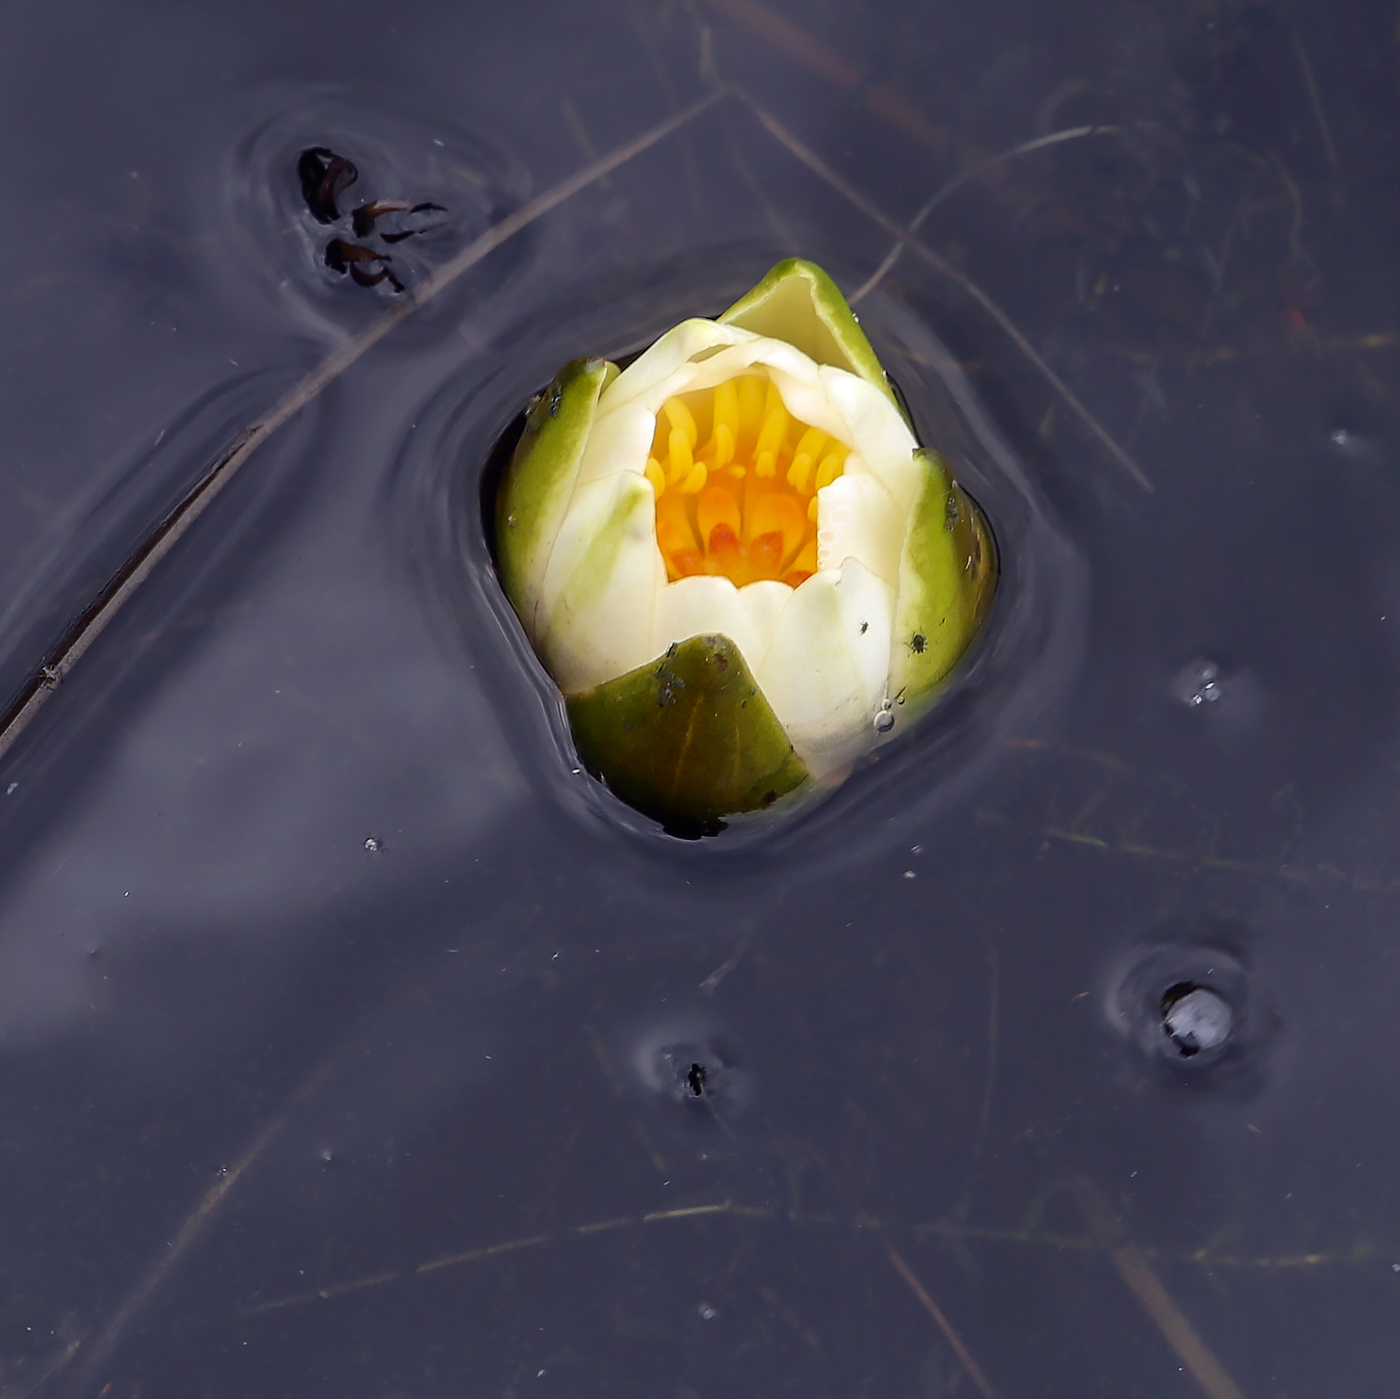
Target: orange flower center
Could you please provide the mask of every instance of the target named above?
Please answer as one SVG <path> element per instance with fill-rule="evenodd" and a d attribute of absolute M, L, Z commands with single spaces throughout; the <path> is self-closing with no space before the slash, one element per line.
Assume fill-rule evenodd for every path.
<path fill-rule="evenodd" d="M 659 415 L 646 474 L 656 492 L 656 533 L 670 581 L 698 574 L 723 575 L 740 587 L 762 579 L 779 579 L 795 588 L 816 571 L 816 492 L 842 474 L 848 450 L 837 440 L 789 415 L 774 384 L 759 375 L 751 374 L 666 400 Z"/>

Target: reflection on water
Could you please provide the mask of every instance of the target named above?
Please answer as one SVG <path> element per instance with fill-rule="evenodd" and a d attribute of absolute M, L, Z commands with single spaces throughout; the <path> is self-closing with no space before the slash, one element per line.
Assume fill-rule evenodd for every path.
<path fill-rule="evenodd" d="M 239 431 L 389 310 L 404 321 L 333 376 L 257 451 L 62 681 L 0 770 L 0 1038 L 9 1202 L 0 1384 L 16 1393 L 185 1395 L 194 1392 L 922 1395 L 1383 1393 L 1396 1365 L 1393 1092 L 1396 569 L 1393 92 L 1388 21 L 1357 5 L 1327 28 L 1264 7 L 1024 6 L 795 7 L 778 0 L 480 10 L 422 1 L 386 17 L 317 6 L 220 16 L 156 5 L 24 21 L 5 52 L 8 290 L 0 676 L 13 694 L 102 582 Z M 926 728 L 903 734 L 811 816 L 691 847 L 622 812 L 574 763 L 558 702 L 496 590 L 479 522 L 479 470 L 521 403 L 572 353 L 632 351 L 685 314 L 714 312 L 783 253 L 814 257 L 853 292 L 887 264 L 860 313 L 926 438 L 946 450 L 995 524 L 1007 572 L 985 647 Z M 717 81 L 737 90 L 572 193 L 410 315 L 392 309 L 524 202 L 700 98 Z M 355 165 L 317 217 L 296 163 L 319 148 Z M 358 279 L 326 260 L 331 238 L 373 250 Z M 927 207 L 919 241 L 893 260 L 890 230 Z M 416 205 L 446 220 L 391 244 Z"/>

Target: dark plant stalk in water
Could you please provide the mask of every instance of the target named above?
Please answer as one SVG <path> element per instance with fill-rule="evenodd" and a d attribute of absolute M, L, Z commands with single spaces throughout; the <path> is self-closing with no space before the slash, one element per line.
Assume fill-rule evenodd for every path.
<path fill-rule="evenodd" d="M 219 456 L 196 485 L 146 535 L 104 587 L 58 641 L 0 720 L 0 759 L 5 755 L 57 688 L 143 582 L 219 494 L 256 449 L 389 332 L 498 247 L 545 214 L 694 119 L 726 95 L 720 87 L 679 113 L 595 160 L 526 203 L 491 227 L 307 375 Z"/>

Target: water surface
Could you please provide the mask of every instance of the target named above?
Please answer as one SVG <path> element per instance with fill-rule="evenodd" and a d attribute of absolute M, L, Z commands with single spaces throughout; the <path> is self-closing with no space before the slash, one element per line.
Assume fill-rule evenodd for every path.
<path fill-rule="evenodd" d="M 781 4 L 445 6 L 78 7 L 16 19 L 4 55 L 5 449 L 0 461 L 0 680 L 15 693 L 118 562 L 240 430 L 397 298 L 326 263 L 332 238 L 378 249 L 409 288 L 526 199 L 726 82 L 742 88 L 531 225 L 368 351 L 256 453 L 44 707 L 0 770 L 0 1096 L 6 1123 L 0 1383 L 9 1394 L 651 1396 L 1384 1395 L 1400 1361 L 1394 1170 L 1397 765 L 1396 46 L 1390 17 L 1355 3 L 1318 18 L 1271 5 Z M 556 702 L 493 588 L 477 500 L 484 459 L 527 397 L 574 353 L 628 353 L 683 315 L 718 311 L 780 255 L 815 257 L 854 293 L 892 249 L 869 207 L 904 225 L 949 181 L 983 164 L 921 226 L 938 264 L 907 250 L 858 307 L 926 436 L 944 446 L 993 519 L 1009 571 L 987 642 L 947 704 L 806 819 L 760 835 L 680 843 L 627 816 L 576 768 Z M 320 146 L 357 164 L 329 225 L 304 204 L 295 161 Z M 1160 1016 L 1199 987 L 1230 1009 L 1222 1043 L 1168 1037 Z M 347 212 L 374 199 L 443 207 L 394 212 L 362 238 Z"/>

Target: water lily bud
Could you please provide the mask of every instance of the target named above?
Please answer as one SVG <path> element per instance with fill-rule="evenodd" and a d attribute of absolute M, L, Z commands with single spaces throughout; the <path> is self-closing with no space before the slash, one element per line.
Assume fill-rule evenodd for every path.
<path fill-rule="evenodd" d="M 716 320 L 689 319 L 666 333 L 624 370 L 598 359 L 573 360 L 535 402 L 497 498 L 496 541 L 500 578 L 530 640 L 564 694 L 580 756 L 623 800 L 674 828 L 715 829 L 723 817 L 768 806 L 812 779 L 832 781 L 887 728 L 893 707 L 908 715 L 933 696 L 974 636 L 994 586 L 995 559 L 986 525 L 936 452 L 921 449 L 870 345 L 836 286 L 815 264 L 789 259 Z"/>

